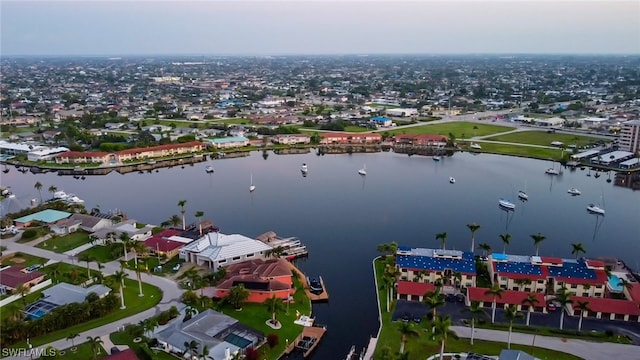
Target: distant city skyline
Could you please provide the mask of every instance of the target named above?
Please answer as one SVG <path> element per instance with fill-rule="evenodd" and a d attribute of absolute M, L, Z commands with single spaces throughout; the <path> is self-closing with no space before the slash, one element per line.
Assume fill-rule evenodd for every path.
<path fill-rule="evenodd" d="M 0 5 L 1 35 L 1 56 L 32 55 L 74 55 L 97 56 L 154 55 L 322 55 L 347 54 L 640 54 L 640 1 L 493 1 L 455 0 L 446 2 L 423 0 L 403 2 L 361 1 L 221 1 L 9 1 L 1 0 Z"/>

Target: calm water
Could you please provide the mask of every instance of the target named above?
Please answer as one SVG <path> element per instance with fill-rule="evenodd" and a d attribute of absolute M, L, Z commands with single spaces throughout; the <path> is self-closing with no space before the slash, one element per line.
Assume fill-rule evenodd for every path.
<path fill-rule="evenodd" d="M 394 241 L 409 246 L 439 247 L 434 234 L 447 231 L 447 248 L 469 249 L 471 236 L 465 224 L 476 221 L 481 227 L 476 236 L 476 244 L 486 242 L 496 249 L 503 248 L 498 235 L 505 232 L 513 234 L 508 252 L 530 255 L 534 250 L 530 235 L 541 231 L 547 238 L 541 246 L 541 255 L 571 257 L 571 242 L 582 242 L 589 256 L 618 256 L 637 269 L 640 250 L 640 192 L 606 183 L 607 175 L 596 178 L 586 176 L 587 170 L 566 171 L 555 178 L 543 173 L 552 162 L 490 155 L 457 154 L 438 163 L 429 158 L 388 153 L 316 156 L 315 152 L 303 155 L 277 155 L 270 152 L 266 161 L 258 151 L 247 158 L 217 160 L 180 168 L 162 169 L 157 173 L 97 176 L 81 180 L 49 174 L 22 174 L 14 169 L 8 174 L 2 174 L 2 186 L 10 186 L 19 199 L 40 198 L 33 186 L 37 180 L 43 184 L 43 197 L 51 196 L 46 190 L 51 185 L 85 199 L 88 209 L 99 205 L 103 211 L 118 208 L 142 222 L 158 224 L 179 212 L 178 201 L 186 198 L 188 215 L 193 222 L 195 211 L 201 211 L 226 233 L 238 233 L 253 237 L 271 229 L 283 236 L 297 236 L 307 244 L 311 256 L 298 264 L 310 276 L 323 275 L 330 295 L 330 303 L 314 306 L 317 322 L 328 325 L 329 332 L 313 356 L 318 359 L 339 358 L 348 352 L 351 345 L 364 346 L 378 329 L 377 312 L 371 267 L 377 244 Z M 585 207 L 591 202 L 603 204 L 608 214 L 603 218 L 588 214 Z M 497 207 L 499 197 L 509 197 L 518 205 L 514 212 L 507 213 Z M 517 190 L 525 189 L 530 199 L 526 204 L 515 199 Z M 571 186 L 582 190 L 582 196 L 572 197 L 566 192 Z M 309 167 L 309 177 L 301 177 L 300 166 L 304 161 Z M 356 172 L 366 164 L 368 175 L 364 179 Z M 204 166 L 214 164 L 215 174 L 205 174 Z M 253 193 L 248 192 L 251 174 L 257 190 Z M 449 176 L 456 177 L 456 184 L 448 184 Z"/>

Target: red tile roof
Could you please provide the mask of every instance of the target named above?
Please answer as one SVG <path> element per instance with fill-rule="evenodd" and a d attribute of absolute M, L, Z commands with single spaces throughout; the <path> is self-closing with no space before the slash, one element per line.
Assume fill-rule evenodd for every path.
<path fill-rule="evenodd" d="M 352 133 L 330 132 L 322 132 L 324 133 L 320 133 L 320 137 L 323 138 L 329 138 L 336 137 L 349 138 L 347 137 L 356 138 L 379 138 L 383 137 L 380 134 L 376 133 Z"/>
<path fill-rule="evenodd" d="M 258 259 L 250 260 L 239 263 L 229 265 L 226 269 L 226 279 L 231 278 L 237 275 L 241 275 L 252 274 L 259 278 L 273 278 L 286 276 L 291 278 L 292 272 L 286 259 L 276 259 L 266 260 Z"/>
<path fill-rule="evenodd" d="M 548 257 L 541 257 L 541 259 L 543 263 L 554 264 L 559 265 L 563 263 L 563 259 L 562 258 Z"/>
<path fill-rule="evenodd" d="M 154 235 L 150 238 L 144 241 L 145 245 L 151 249 L 155 251 L 165 252 L 169 252 L 174 250 L 180 247 L 185 245 L 186 243 L 167 239 L 170 237 L 176 235 L 180 233 L 180 231 L 173 229 L 166 229 L 161 232 Z"/>
<path fill-rule="evenodd" d="M 204 144 L 198 141 L 189 142 L 180 144 L 167 144 L 144 148 L 136 148 L 123 150 L 116 152 L 118 155 L 129 154 L 133 154 L 145 152 L 164 150 L 184 148 L 192 147 L 197 146 L 201 146 Z"/>
<path fill-rule="evenodd" d="M 44 276 L 46 274 L 36 271 L 26 273 L 22 271 L 25 267 L 21 265 L 15 265 L 0 271 L 0 284 L 1 284 L 11 289 L 15 289 L 18 285 L 26 283 Z"/>
<path fill-rule="evenodd" d="M 435 285 L 422 282 L 398 281 L 397 286 L 397 290 L 398 294 L 418 296 L 424 296 L 426 292 L 433 291 L 435 290 Z"/>
<path fill-rule="evenodd" d="M 522 304 L 523 300 L 527 298 L 530 293 L 529 292 L 508 290 L 504 290 L 501 297 L 496 297 L 496 303 L 499 304 L 518 305 Z M 484 294 L 490 289 L 486 288 L 482 288 L 472 287 L 468 289 L 468 296 L 471 301 L 481 301 L 487 303 L 491 303 L 493 300 L 493 296 L 489 294 Z M 545 306 L 545 300 L 543 294 L 539 293 L 534 293 L 538 302 L 537 306 Z"/>
<path fill-rule="evenodd" d="M 594 312 L 635 315 L 640 315 L 640 309 L 638 304 L 632 301 L 615 299 L 605 298 L 583 297 L 574 296 L 570 298 L 574 301 L 574 304 L 578 302 L 589 302 L 588 307 Z M 574 305 L 574 311 L 576 308 Z"/>
<path fill-rule="evenodd" d="M 56 156 L 56 157 L 61 158 L 74 158 L 95 157 L 103 157 L 108 155 L 110 153 L 106 152 L 91 152 L 71 151 L 67 151 Z"/>
<path fill-rule="evenodd" d="M 597 260 L 587 260 L 586 262 L 587 266 L 591 267 L 600 268 L 600 267 L 603 268 L 605 267 L 605 263 L 601 261 Z"/>
<path fill-rule="evenodd" d="M 632 283 L 634 284 L 631 284 L 631 288 L 629 289 L 628 290 L 631 296 L 633 301 L 638 304 L 640 304 L 640 284 L 636 283 Z"/>
<path fill-rule="evenodd" d="M 132 349 L 127 349 L 122 351 L 121 351 L 103 358 L 103 360 L 140 360 Z"/>
<path fill-rule="evenodd" d="M 231 288 L 239 283 L 245 284 L 245 287 L 251 291 L 279 291 L 292 289 L 290 285 L 277 280 L 271 280 L 259 278 L 252 274 L 247 275 L 239 275 L 226 279 L 216 286 L 218 290 L 230 290 Z"/>

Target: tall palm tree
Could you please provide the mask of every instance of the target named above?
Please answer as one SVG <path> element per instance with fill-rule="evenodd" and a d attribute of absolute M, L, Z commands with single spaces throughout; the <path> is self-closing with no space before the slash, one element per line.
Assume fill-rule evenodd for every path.
<path fill-rule="evenodd" d="M 114 281 L 117 287 L 119 287 L 120 296 L 121 300 L 121 305 L 120 309 L 125 309 L 126 307 L 124 299 L 123 289 L 124 287 L 124 279 L 129 275 L 120 269 L 113 274 Z"/>
<path fill-rule="evenodd" d="M 200 278 L 200 276 L 196 268 L 195 267 L 191 267 L 191 268 L 184 272 L 183 276 L 190 280 L 190 290 L 193 290 L 197 283 Z"/>
<path fill-rule="evenodd" d="M 499 236 L 503 243 L 503 254 L 506 253 L 506 249 L 507 245 L 509 245 L 511 237 L 512 236 L 508 233 L 503 233 L 505 234 L 500 234 Z"/>
<path fill-rule="evenodd" d="M 145 271 L 145 267 L 143 265 L 141 261 L 140 263 L 136 265 L 134 270 L 135 270 L 138 282 L 139 288 L 139 297 L 143 297 L 144 296 L 142 288 L 141 274 Z"/>
<path fill-rule="evenodd" d="M 561 312 L 560 321 L 560 330 L 564 329 L 563 328 L 564 316 L 565 310 L 565 306 L 568 304 L 572 304 L 573 302 L 571 298 L 570 299 L 571 294 L 567 289 L 566 287 L 562 287 L 559 292 L 555 295 L 555 300 L 559 302 L 561 305 L 561 309 L 560 307 Z"/>
<path fill-rule="evenodd" d="M 393 242 L 389 243 L 379 244 L 377 247 L 377 251 L 381 253 L 386 256 L 393 256 L 396 254 L 398 245 L 396 242 Z"/>
<path fill-rule="evenodd" d="M 488 315 L 484 309 L 480 305 L 480 301 L 472 301 L 469 307 L 462 310 L 462 313 L 469 313 L 471 320 L 471 333 L 470 344 L 473 345 L 475 328 L 475 321 L 487 317 Z"/>
<path fill-rule="evenodd" d="M 130 247 L 131 243 L 131 239 L 127 233 L 123 231 L 124 232 L 121 232 L 119 236 L 119 240 L 122 242 L 124 251 L 124 255 L 125 261 L 128 261 L 128 251 Z"/>
<path fill-rule="evenodd" d="M 70 340 L 72 343 L 72 347 L 75 347 L 74 340 L 75 338 L 81 336 L 77 333 L 70 333 L 66 338 L 66 340 Z"/>
<path fill-rule="evenodd" d="M 489 252 L 490 252 L 492 248 L 491 247 L 488 243 L 482 243 L 477 247 L 483 251 L 483 256 L 487 256 Z"/>
<path fill-rule="evenodd" d="M 536 256 L 539 256 L 539 248 L 541 244 L 546 238 L 544 235 L 539 232 L 539 233 L 532 235 L 530 235 L 534 242 L 534 246 L 536 250 Z"/>
<path fill-rule="evenodd" d="M 185 206 L 187 202 L 187 200 L 180 200 L 178 203 L 179 208 L 180 206 L 182 217 L 182 229 L 185 230 L 186 228 L 186 223 L 185 212 L 186 214 Z"/>
<path fill-rule="evenodd" d="M 89 268 L 90 263 L 94 261 L 94 258 L 87 253 L 81 253 L 78 258 L 79 261 L 83 261 L 86 262 L 87 266 L 87 274 L 89 280 L 91 277 L 90 270 L 90 266 Z"/>
<path fill-rule="evenodd" d="M 214 359 L 210 356 L 210 351 L 207 345 L 204 345 L 199 355 L 199 359 L 206 360 Z"/>
<path fill-rule="evenodd" d="M 174 215 L 173 214 L 169 220 L 169 221 L 174 228 L 175 228 L 180 224 L 181 220 L 179 216 L 175 214 Z"/>
<path fill-rule="evenodd" d="M 399 331 L 401 335 L 401 343 L 399 352 L 400 354 L 404 353 L 404 350 L 406 342 L 409 336 L 414 336 L 418 337 L 420 335 L 419 331 L 417 331 L 412 323 L 408 322 L 400 322 L 398 328 Z"/>
<path fill-rule="evenodd" d="M 505 291 L 499 287 L 500 286 L 496 284 L 486 291 L 485 290 L 485 295 L 489 295 L 492 296 L 492 314 L 491 319 L 492 325 L 495 321 L 496 301 L 497 298 L 501 298 L 502 294 Z"/>
<path fill-rule="evenodd" d="M 445 317 L 439 317 L 436 319 L 435 330 L 435 338 L 441 343 L 440 350 L 440 354 L 439 358 L 443 360 L 443 356 L 445 348 L 446 342 L 449 336 L 454 338 L 454 340 L 458 338 L 455 332 L 451 331 L 450 328 L 452 325 L 451 317 L 449 315 Z"/>
<path fill-rule="evenodd" d="M 53 196 L 57 190 L 58 190 L 56 186 L 52 185 L 48 188 L 48 190 L 52 195 L 52 199 L 53 197 Z"/>
<path fill-rule="evenodd" d="M 572 243 L 572 249 L 571 253 L 575 255 L 576 257 L 576 261 L 579 257 L 581 252 L 582 253 L 585 254 L 586 252 L 582 243 L 578 242 L 579 243 Z"/>
<path fill-rule="evenodd" d="M 384 274 L 381 279 L 382 280 L 382 284 L 380 285 L 381 289 L 385 292 L 386 302 L 386 311 L 389 312 L 390 310 L 390 290 L 394 285 L 394 281 L 391 277 Z"/>
<path fill-rule="evenodd" d="M 204 216 L 204 212 L 202 211 L 197 211 L 195 214 L 196 219 L 198 223 L 199 229 L 199 233 L 201 237 L 202 235 L 202 228 L 201 221 L 200 219 Z"/>
<path fill-rule="evenodd" d="M 583 302 L 579 301 L 577 301 L 577 306 L 580 311 L 579 323 L 578 326 L 578 331 L 581 331 L 583 317 L 585 312 L 591 311 L 591 309 L 589 307 L 589 302 L 587 301 Z"/>
<path fill-rule="evenodd" d="M 435 238 L 437 239 L 435 240 L 440 240 L 442 244 L 442 249 L 444 250 L 446 245 L 447 233 L 448 232 L 444 232 L 440 233 L 437 233 Z"/>
<path fill-rule="evenodd" d="M 25 286 L 24 284 L 20 283 L 14 288 L 13 293 L 21 296 L 23 303 L 23 304 L 26 308 L 26 300 L 25 296 L 30 293 L 31 289 L 29 286 Z"/>
<path fill-rule="evenodd" d="M 506 308 L 506 309 L 504 314 L 509 323 L 508 340 L 508 349 L 510 349 L 512 331 L 513 323 L 515 320 L 522 317 L 522 314 L 518 311 L 516 306 L 512 305 L 511 305 Z"/>
<path fill-rule="evenodd" d="M 474 252 L 475 248 L 475 233 L 480 229 L 480 225 L 476 223 L 471 223 L 466 225 L 471 232 L 471 252 Z"/>
<path fill-rule="evenodd" d="M 97 336 L 95 337 L 88 336 L 87 339 L 92 351 L 92 359 L 95 360 L 97 359 L 97 355 L 99 354 L 101 346 L 103 345 L 103 342 L 101 338 Z"/>
<path fill-rule="evenodd" d="M 426 293 L 423 298 L 423 303 L 429 306 L 429 307 L 432 312 L 432 338 L 435 333 L 435 321 L 437 317 L 437 308 L 444 305 L 445 303 L 444 297 L 442 295 L 438 286 L 434 291 L 430 291 Z"/>
<path fill-rule="evenodd" d="M 38 180 L 33 187 L 39 192 L 40 200 L 41 205 L 43 202 L 43 200 L 41 190 L 43 186 Z"/>
<path fill-rule="evenodd" d="M 528 309 L 526 319 L 526 326 L 530 326 L 530 316 L 533 311 L 535 311 L 535 305 L 539 303 L 535 293 L 529 293 L 526 298 L 522 300 L 522 304 L 528 306 Z"/>
<path fill-rule="evenodd" d="M 390 263 L 385 266 L 385 276 L 389 277 L 389 278 L 391 282 L 391 286 L 388 287 L 389 295 L 390 302 L 393 302 L 394 294 L 393 295 L 394 286 L 398 279 L 401 274 L 401 273 L 396 266 Z M 389 258 L 390 261 L 393 258 Z"/>
<path fill-rule="evenodd" d="M 129 243 L 129 248 L 134 254 L 134 266 L 137 267 L 138 265 L 138 254 L 145 255 L 147 254 L 149 249 L 148 248 L 144 243 L 145 242 L 132 240 Z"/>
<path fill-rule="evenodd" d="M 278 323 L 276 316 L 277 311 L 281 309 L 283 304 L 281 299 L 273 295 L 272 297 L 265 300 L 264 303 L 268 308 L 271 313 L 272 316 L 270 322 L 274 325 Z"/>

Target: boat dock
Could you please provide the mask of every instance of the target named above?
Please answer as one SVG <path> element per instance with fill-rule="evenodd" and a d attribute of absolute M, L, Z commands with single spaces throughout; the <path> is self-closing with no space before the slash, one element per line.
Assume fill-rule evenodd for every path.
<path fill-rule="evenodd" d="M 305 326 L 300 334 L 292 343 L 288 345 L 285 351 L 285 354 L 289 354 L 296 349 L 299 349 L 303 351 L 303 355 L 305 358 L 309 356 L 318 344 L 325 333 L 327 328 L 321 327 L 311 326 L 307 327 Z"/>
<path fill-rule="evenodd" d="M 320 276 L 320 280 L 323 290 L 323 292 L 319 294 L 315 294 L 310 291 L 306 276 L 293 264 L 289 262 L 289 265 L 292 271 L 297 275 L 298 279 L 304 288 L 305 294 L 309 298 L 311 302 L 325 302 L 329 300 L 329 296 L 324 282 Z"/>
<path fill-rule="evenodd" d="M 281 248 L 282 250 L 280 257 L 290 260 L 300 257 L 307 256 L 308 252 L 306 247 L 298 238 L 294 237 L 289 237 L 285 238 L 279 237 L 274 231 L 269 231 L 256 237 L 256 239 L 274 248 Z"/>

